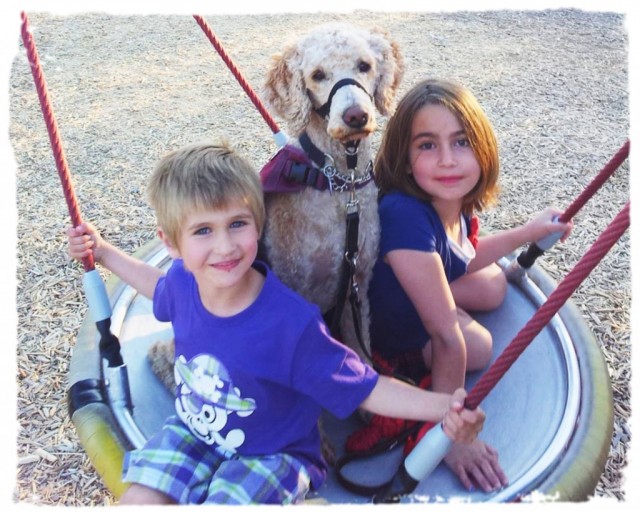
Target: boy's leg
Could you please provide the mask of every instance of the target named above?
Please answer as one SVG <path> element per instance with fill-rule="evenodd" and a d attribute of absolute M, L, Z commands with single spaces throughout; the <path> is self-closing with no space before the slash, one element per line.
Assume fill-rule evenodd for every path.
<path fill-rule="evenodd" d="M 170 417 L 159 432 L 147 441 L 143 448 L 129 452 L 125 456 L 122 481 L 131 483 L 133 490 L 123 497 L 124 502 L 136 500 L 138 504 L 145 499 L 151 500 L 154 505 L 158 499 L 156 494 L 161 494 L 171 499 L 174 503 L 187 504 L 200 504 L 206 499 L 208 487 L 215 470 L 223 459 L 209 446 L 195 438 L 186 426 L 177 417 Z M 156 493 L 148 494 L 146 489 Z"/>
<path fill-rule="evenodd" d="M 310 478 L 308 472 L 299 460 L 287 454 L 281 453 L 262 457 L 230 459 L 221 464 L 211 482 L 206 504 L 295 504 L 303 501 L 310 488 Z"/>
<path fill-rule="evenodd" d="M 165 505 L 176 504 L 176 502 L 170 497 L 161 492 L 145 486 L 133 483 L 122 495 L 119 502 L 120 505 Z"/>

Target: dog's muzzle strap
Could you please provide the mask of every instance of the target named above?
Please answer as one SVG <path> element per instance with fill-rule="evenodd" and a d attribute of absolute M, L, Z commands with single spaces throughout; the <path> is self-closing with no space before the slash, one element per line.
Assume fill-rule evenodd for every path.
<path fill-rule="evenodd" d="M 340 80 L 336 82 L 331 90 L 328 98 L 325 104 L 315 110 L 318 114 L 324 118 L 326 118 L 329 114 L 333 97 L 340 88 L 350 85 L 354 85 L 365 91 L 370 98 L 371 96 L 367 90 L 360 83 L 353 79 L 349 78 L 345 78 Z"/>

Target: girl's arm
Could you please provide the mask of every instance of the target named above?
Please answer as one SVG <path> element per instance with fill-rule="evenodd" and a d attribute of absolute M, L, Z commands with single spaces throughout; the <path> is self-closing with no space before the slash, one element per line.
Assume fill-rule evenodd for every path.
<path fill-rule="evenodd" d="M 485 415 L 481 409 L 467 410 L 463 408 L 463 402 L 466 395 L 464 389 L 460 388 L 455 391 L 453 395 L 422 390 L 396 379 L 384 376 L 380 376 L 376 385 L 370 395 L 362 402 L 361 407 L 375 414 L 404 419 L 422 421 L 427 421 L 436 423 L 444 420 L 443 427 L 447 436 L 456 442 L 470 443 L 476 438 L 484 423 Z"/>
<path fill-rule="evenodd" d="M 569 235 L 573 227 L 572 222 L 566 223 L 554 222 L 554 218 L 560 216 L 561 212 L 555 209 L 548 208 L 538 214 L 530 221 L 518 227 L 481 237 L 476 248 L 476 256 L 470 263 L 468 267 L 469 273 L 482 269 L 527 243 L 538 241 L 555 232 L 564 232 L 560 240 L 564 241 Z"/>
<path fill-rule="evenodd" d="M 95 261 L 111 271 L 145 297 L 152 299 L 157 282 L 166 273 L 159 269 L 128 255 L 104 240 L 93 225 L 89 223 L 83 223 L 77 227 L 70 227 L 67 231 L 69 246 L 69 253 L 72 258 L 80 260 L 89 255 L 93 254 Z"/>
<path fill-rule="evenodd" d="M 464 385 L 466 365 L 466 348 L 464 338 L 458 322 L 456 307 L 444 270 L 441 259 L 437 253 L 403 249 L 390 251 L 386 257 L 398 280 L 414 306 L 431 338 L 432 350 L 432 385 L 434 390 L 450 393 Z"/>

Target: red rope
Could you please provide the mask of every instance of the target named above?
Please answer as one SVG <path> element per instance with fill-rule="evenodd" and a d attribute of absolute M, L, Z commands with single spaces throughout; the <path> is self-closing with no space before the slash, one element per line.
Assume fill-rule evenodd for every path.
<path fill-rule="evenodd" d="M 255 92 L 250 85 L 244 78 L 242 74 L 224 48 L 210 27 L 201 15 L 192 15 L 228 67 L 249 98 L 260 113 L 274 134 L 280 131 L 278 126 L 270 114 L 266 109 Z"/>
<path fill-rule="evenodd" d="M 485 373 L 481 377 L 466 397 L 465 406 L 474 410 L 506 372 L 534 338 L 559 310 L 582 282 L 621 236 L 630 225 L 630 206 L 628 201 L 625 206 L 571 271 L 562 281 L 550 295 L 546 301 Z"/>
<path fill-rule="evenodd" d="M 82 221 L 63 147 L 60 140 L 57 124 L 48 95 L 46 84 L 35 43 L 29 28 L 28 18 L 25 12 L 21 12 L 22 23 L 21 34 L 27 54 L 48 133 L 56 165 L 73 226 L 78 226 Z M 89 256 L 83 259 L 83 264 L 85 271 L 92 271 L 95 267 L 93 256 Z"/>
<path fill-rule="evenodd" d="M 575 215 L 615 171 L 628 156 L 630 148 L 630 142 L 628 139 L 625 143 L 585 189 L 572 203 L 559 218 L 559 222 L 565 223 L 572 219 Z"/>

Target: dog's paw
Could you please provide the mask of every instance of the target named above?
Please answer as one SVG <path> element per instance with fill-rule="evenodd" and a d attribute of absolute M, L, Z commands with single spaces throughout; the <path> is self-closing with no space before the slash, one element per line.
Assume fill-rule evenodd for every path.
<path fill-rule="evenodd" d="M 148 357 L 153 373 L 157 376 L 167 389 L 173 391 L 176 385 L 174 375 L 174 344 L 173 340 L 165 340 L 156 342 L 149 348 Z"/>

